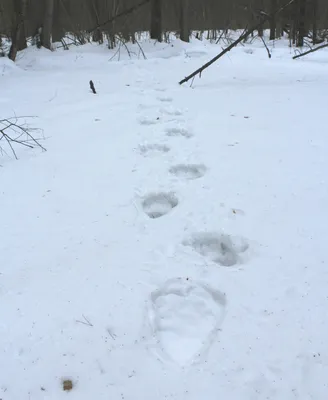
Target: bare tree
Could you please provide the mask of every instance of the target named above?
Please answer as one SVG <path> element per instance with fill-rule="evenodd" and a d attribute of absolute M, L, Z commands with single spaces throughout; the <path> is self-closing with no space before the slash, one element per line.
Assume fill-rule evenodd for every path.
<path fill-rule="evenodd" d="M 189 8 L 189 1 L 187 0 L 179 0 L 179 5 L 180 11 L 179 9 L 180 15 L 180 19 L 179 23 L 180 27 L 180 38 L 182 41 L 189 42 L 190 31 L 189 30 L 188 25 L 189 21 L 187 13 Z"/>
<path fill-rule="evenodd" d="M 312 17 L 312 25 L 313 33 L 312 40 L 313 44 L 316 44 L 318 40 L 317 20 L 318 18 L 318 0 L 312 0 L 312 8 L 313 12 Z"/>
<path fill-rule="evenodd" d="M 150 33 L 150 37 L 159 41 L 160 43 L 162 40 L 162 1 L 160 0 L 151 0 L 151 22 Z"/>
<path fill-rule="evenodd" d="M 275 40 L 276 38 L 276 16 L 275 11 L 277 8 L 277 0 L 271 0 L 271 4 L 270 5 L 271 7 L 270 12 L 271 16 L 270 21 L 270 40 Z"/>
<path fill-rule="evenodd" d="M 41 40 L 42 46 L 43 46 L 48 49 L 51 49 L 51 44 L 52 28 L 53 24 L 54 8 L 54 0 L 44 0 L 45 2 L 45 11 L 43 27 L 42 26 Z"/>
<path fill-rule="evenodd" d="M 62 25 L 61 16 L 61 0 L 55 0 L 54 7 L 53 21 L 52 28 L 52 42 L 57 42 L 61 41 L 65 34 L 66 33 Z"/>
<path fill-rule="evenodd" d="M 305 26 L 306 20 L 306 0 L 298 0 L 298 5 L 297 3 L 298 8 L 297 29 L 297 47 L 303 47 L 304 43 L 304 38 L 306 35 L 306 30 Z"/>
<path fill-rule="evenodd" d="M 67 41 L 64 36 L 68 33 L 75 35 L 75 40 L 68 40 L 75 44 L 82 44 L 91 39 L 100 43 L 107 37 L 111 48 L 118 44 L 115 38 L 119 37 L 134 42 L 140 32 L 150 31 L 150 36 L 158 41 L 169 40 L 169 32 L 175 31 L 179 33 L 181 39 L 188 42 L 191 31 L 197 31 L 196 36 L 202 39 L 204 32 L 208 32 L 208 40 L 230 40 L 227 36 L 227 30 L 234 30 L 256 25 L 265 9 L 272 15 L 286 0 L 175 0 L 169 1 L 155 0 L 0 0 L 0 33 L 11 37 L 12 43 L 10 58 L 15 59 L 17 52 L 26 46 L 26 38 L 31 36 L 39 38 L 38 44 L 50 49 L 52 41 Z M 270 39 L 274 39 L 284 32 L 288 33 L 292 45 L 296 44 L 301 46 L 311 27 L 313 42 L 318 43 L 324 39 L 328 14 L 327 0 L 295 0 L 295 6 L 285 11 L 278 17 L 273 17 L 263 25 L 258 25 L 258 34 L 262 35 L 263 29 L 270 28 Z"/>
<path fill-rule="evenodd" d="M 13 61 L 15 61 L 18 51 L 26 48 L 26 44 L 25 31 L 24 26 L 27 8 L 27 0 L 14 0 L 14 12 L 12 25 L 11 38 L 11 45 L 9 53 L 9 58 Z"/>

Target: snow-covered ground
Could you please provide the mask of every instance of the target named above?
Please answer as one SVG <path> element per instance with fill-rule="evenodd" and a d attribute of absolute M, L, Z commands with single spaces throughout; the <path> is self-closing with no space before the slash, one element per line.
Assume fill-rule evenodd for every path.
<path fill-rule="evenodd" d="M 221 46 L 197 41 L 189 45 L 176 41 L 168 44 L 141 43 L 148 60 L 142 59 L 135 45 L 131 60 L 122 48 L 120 55 L 96 44 L 52 52 L 30 48 L 19 54 L 16 65 L 0 58 L 0 117 L 38 116 L 29 123 L 43 130 L 47 152 L 16 147 L 19 161 L 4 155 L 0 159 L 0 396 L 1 400 L 88 399 L 152 400 L 157 399 L 228 400 L 328 400 L 328 270 L 327 259 L 328 227 L 328 146 L 327 123 L 328 51 L 323 51 L 292 61 L 293 52 L 284 41 L 275 42 L 270 61 L 260 41 L 236 48 L 191 83 L 179 86 L 177 82 L 221 51 Z M 72 379 L 73 390 L 63 391 L 62 379 Z M 89 79 L 93 79 L 98 95 L 89 92 Z"/>

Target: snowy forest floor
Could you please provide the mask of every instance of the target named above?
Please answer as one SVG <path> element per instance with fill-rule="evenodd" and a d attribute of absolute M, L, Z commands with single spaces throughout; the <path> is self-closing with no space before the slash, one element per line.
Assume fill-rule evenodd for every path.
<path fill-rule="evenodd" d="M 220 52 L 223 47 L 196 40 L 187 45 L 177 40 L 169 44 L 141 43 L 148 60 L 141 59 L 137 46 L 130 45 L 132 59 L 123 48 L 116 54 L 104 46 L 90 45 L 52 52 L 30 48 L 20 53 L 16 64 L 0 58 L 0 119 L 16 116 L 38 116 L 29 123 L 43 130 L 45 152 L 16 147 L 19 160 L 2 154 L 0 161 L 0 396 L 2 400 L 76 399 L 81 400 L 227 399 L 232 400 L 326 400 L 328 396 L 328 279 L 327 256 L 328 188 L 328 150 L 327 119 L 328 51 L 323 50 L 295 61 L 286 41 L 275 41 L 270 60 L 260 40 L 234 49 L 192 82 L 179 87 L 177 82 Z M 73 389 L 65 393 L 62 380 L 72 380 Z M 98 95 L 91 94 L 88 82 L 93 79 Z"/>

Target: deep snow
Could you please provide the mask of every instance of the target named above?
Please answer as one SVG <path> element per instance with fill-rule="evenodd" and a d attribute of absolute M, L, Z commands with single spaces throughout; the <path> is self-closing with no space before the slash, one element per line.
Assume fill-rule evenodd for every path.
<path fill-rule="evenodd" d="M 1 400 L 48 399 L 147 399 L 320 400 L 328 399 L 328 326 L 327 209 L 328 137 L 326 133 L 328 52 L 324 50 L 293 62 L 293 52 L 283 40 L 270 45 L 273 58 L 269 60 L 260 41 L 236 48 L 189 84 L 180 87 L 177 82 L 219 52 L 222 46 L 196 41 L 189 45 L 176 41 L 170 44 L 141 43 L 148 60 L 143 60 L 135 46 L 132 60 L 121 49 L 120 60 L 104 47 L 92 45 L 51 52 L 30 48 L 20 54 L 16 65 L 0 58 L 0 117 L 27 115 L 39 117 L 29 122 L 44 131 L 46 151 L 18 149 L 19 161 L 3 155 L 0 160 L 0 394 Z M 73 379 L 72 391 L 63 392 L 62 379 Z M 89 92 L 89 79 L 93 79 L 98 95 Z"/>

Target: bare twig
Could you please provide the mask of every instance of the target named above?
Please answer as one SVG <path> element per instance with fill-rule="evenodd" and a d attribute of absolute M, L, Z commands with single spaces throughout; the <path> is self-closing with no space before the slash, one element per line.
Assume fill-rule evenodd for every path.
<path fill-rule="evenodd" d="M 85 321 L 77 320 L 75 321 L 78 323 L 80 323 L 88 326 L 93 327 L 93 323 L 92 325 L 91 322 L 85 317 L 86 316 L 82 314 L 82 318 L 83 317 Z"/>
<path fill-rule="evenodd" d="M 91 29 L 87 31 L 90 33 L 110 23 L 123 16 L 125 16 L 132 13 L 138 9 L 139 8 L 150 2 L 150 0 L 144 0 L 139 3 L 121 12 L 110 18 L 103 23 L 99 24 Z"/>
<path fill-rule="evenodd" d="M 262 41 L 267 51 L 268 55 L 268 56 L 271 60 L 271 54 L 269 49 L 268 46 L 267 46 L 265 41 L 263 37 L 261 35 L 260 38 Z"/>
<path fill-rule="evenodd" d="M 115 340 L 116 340 L 117 335 L 113 332 L 109 329 L 111 328 L 108 328 L 106 329 L 108 333 L 114 341 Z"/>
<path fill-rule="evenodd" d="M 94 84 L 92 80 L 89 81 L 90 88 L 93 93 L 93 94 L 97 94 Z"/>
<path fill-rule="evenodd" d="M 289 2 L 275 11 L 275 12 L 270 15 L 265 13 L 261 13 L 261 19 L 258 23 L 246 30 L 241 34 L 237 40 L 227 47 L 220 53 L 208 62 L 188 76 L 179 82 L 180 85 L 188 81 L 192 78 L 199 74 L 204 70 L 214 63 L 220 58 L 235 47 L 250 35 L 254 30 L 258 30 L 262 25 L 275 15 L 279 14 L 281 12 L 295 2 L 297 0 L 289 0 Z"/>
<path fill-rule="evenodd" d="M 141 53 L 142 53 L 144 59 L 146 60 L 147 58 L 138 40 L 135 40 L 135 41 L 137 44 L 139 48 Z"/>
<path fill-rule="evenodd" d="M 29 148 L 33 148 L 38 147 L 45 151 L 47 150 L 39 143 L 39 139 L 36 139 L 32 134 L 33 130 L 40 131 L 37 129 L 30 128 L 19 121 L 25 118 L 33 118 L 31 117 L 13 117 L 9 118 L 0 120 L 0 141 L 3 140 L 6 142 L 15 158 L 18 159 L 16 151 L 15 152 L 14 144 L 21 145 Z M 7 154 L 3 147 L 0 146 L 1 152 Z"/>

